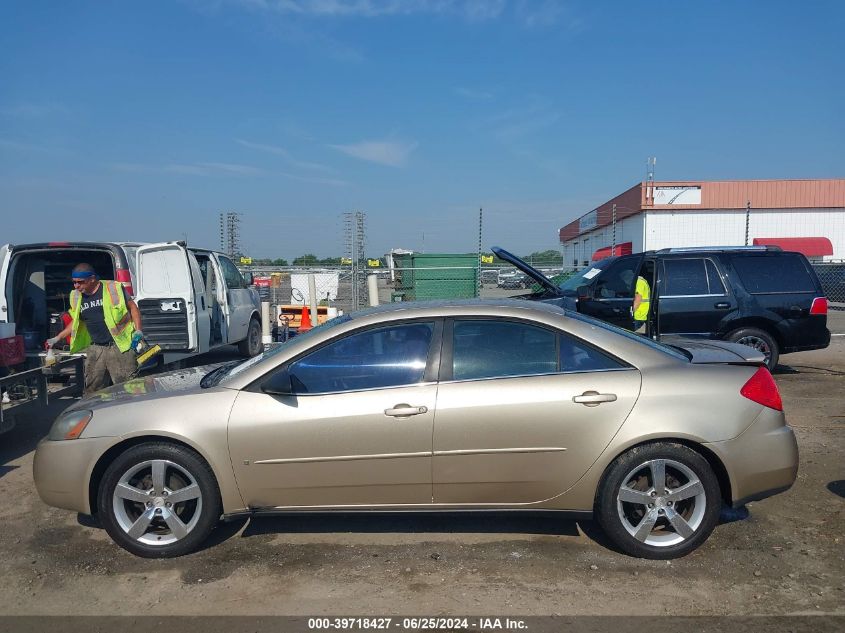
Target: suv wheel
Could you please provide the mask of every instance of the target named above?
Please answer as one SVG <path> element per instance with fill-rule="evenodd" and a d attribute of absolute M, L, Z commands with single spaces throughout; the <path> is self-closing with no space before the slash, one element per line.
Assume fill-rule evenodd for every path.
<path fill-rule="evenodd" d="M 779 349 L 777 343 L 770 334 L 763 330 L 749 327 L 737 330 L 729 334 L 726 338 L 727 341 L 739 343 L 756 349 L 764 354 L 769 371 L 774 371 L 779 359 Z"/>

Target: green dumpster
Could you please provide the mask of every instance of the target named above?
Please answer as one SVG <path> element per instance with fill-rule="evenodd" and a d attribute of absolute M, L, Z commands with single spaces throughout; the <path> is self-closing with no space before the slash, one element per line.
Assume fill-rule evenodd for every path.
<path fill-rule="evenodd" d="M 429 254 L 416 253 L 395 256 L 395 263 L 397 271 L 396 294 L 402 293 L 404 301 L 464 298 L 474 298 L 478 296 L 478 256 L 470 254 Z"/>

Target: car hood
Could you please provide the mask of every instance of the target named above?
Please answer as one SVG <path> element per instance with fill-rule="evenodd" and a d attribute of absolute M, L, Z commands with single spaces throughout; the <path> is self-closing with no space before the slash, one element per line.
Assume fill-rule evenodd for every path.
<path fill-rule="evenodd" d="M 70 407 L 66 411 L 81 409 L 95 409 L 132 400 L 160 398 L 194 389 L 199 389 L 202 378 L 214 369 L 227 363 L 216 363 L 185 369 L 181 369 L 163 373 L 131 379 L 125 382 L 99 391 L 79 401 Z"/>
<path fill-rule="evenodd" d="M 690 339 L 678 336 L 665 336 L 660 337 L 660 342 L 686 350 L 692 357 L 690 362 L 694 364 L 718 364 L 723 363 L 736 364 L 763 365 L 766 359 L 763 353 L 751 347 L 737 343 L 711 340 L 700 340 Z"/>
<path fill-rule="evenodd" d="M 559 295 L 562 294 L 560 288 L 553 283 L 544 275 L 539 271 L 518 257 L 499 247 L 493 246 L 491 249 L 494 254 L 501 259 L 513 265 L 532 279 L 541 285 L 544 289 Z"/>

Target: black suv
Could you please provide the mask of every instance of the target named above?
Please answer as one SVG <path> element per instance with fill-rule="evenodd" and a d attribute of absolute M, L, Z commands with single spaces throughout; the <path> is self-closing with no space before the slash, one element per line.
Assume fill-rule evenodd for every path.
<path fill-rule="evenodd" d="M 498 257 L 515 265 L 539 284 L 533 293 L 519 298 L 551 302 L 632 330 L 635 326 L 631 312 L 636 276 L 642 276 L 651 287 L 651 304 L 645 334 L 667 342 L 673 337 L 720 339 L 749 345 L 763 352 L 770 370 L 776 366 L 780 354 L 828 347 L 831 335 L 827 327 L 827 301 L 818 278 L 807 259 L 801 254 L 770 247 L 751 247 L 674 248 L 607 258 L 594 263 L 557 285 L 522 260 L 497 247 L 491 249 Z"/>

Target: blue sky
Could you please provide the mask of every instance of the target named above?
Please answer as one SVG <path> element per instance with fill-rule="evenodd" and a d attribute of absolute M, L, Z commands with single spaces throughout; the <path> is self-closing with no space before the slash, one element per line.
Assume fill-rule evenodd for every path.
<path fill-rule="evenodd" d="M 500 245 L 522 254 L 558 247 L 557 229 L 644 178 L 646 157 L 657 156 L 657 180 L 845 177 L 845 2 L 671 2 L 516 0 L 224 0 L 72 2 L 27 0 L 0 4 L 0 243 L 52 240 L 163 240 L 188 238 L 193 245 L 219 247 L 219 212 L 241 212 L 241 242 L 254 258 L 343 255 L 343 212 L 357 210 L 367 213 L 367 254 L 374 257 L 394 247 L 436 252 L 470 252 L 478 247 L 478 208 L 484 208 L 483 246 Z"/>

